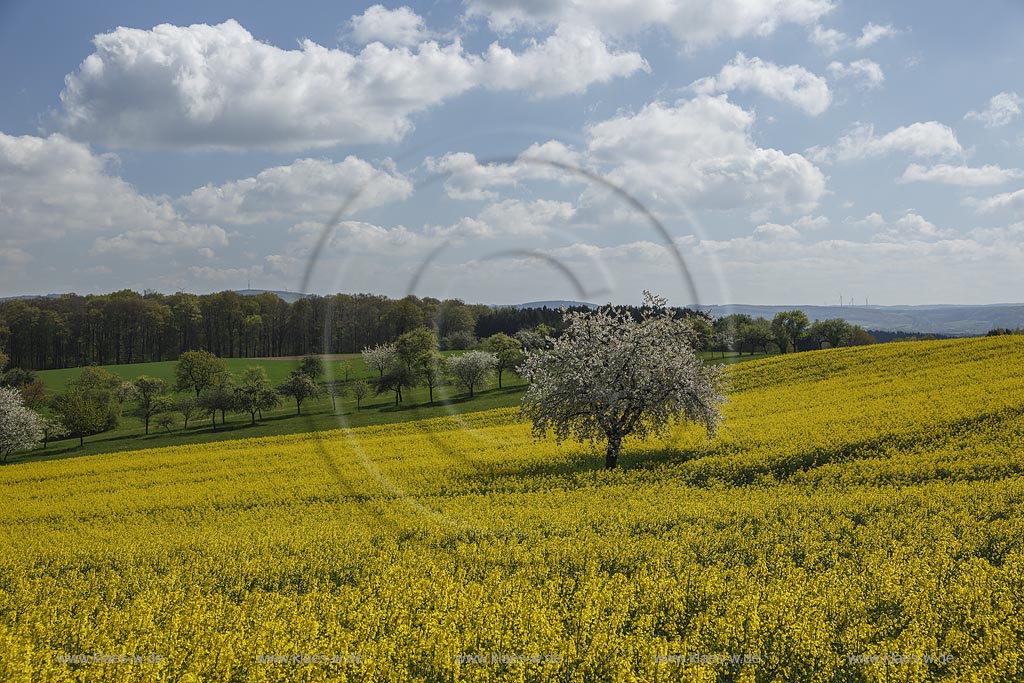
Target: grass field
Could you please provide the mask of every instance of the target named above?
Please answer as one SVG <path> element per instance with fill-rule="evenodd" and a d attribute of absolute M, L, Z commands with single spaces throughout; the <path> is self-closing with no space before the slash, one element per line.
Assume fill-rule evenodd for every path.
<path fill-rule="evenodd" d="M 274 359 L 225 358 L 231 373 L 237 376 L 250 366 L 262 366 L 266 371 L 271 382 L 276 384 L 285 380 L 290 372 L 298 367 L 300 361 L 294 358 Z M 154 362 L 100 366 L 126 380 L 143 375 L 161 378 L 173 386 L 175 379 L 175 361 Z M 84 368 L 78 368 L 41 371 L 37 373 L 50 391 L 61 392 L 65 390 L 68 382 L 78 377 Z M 359 354 L 355 354 L 345 359 L 352 363 L 355 376 L 369 376 Z M 325 363 L 325 367 L 338 374 L 343 360 L 332 360 Z"/>
<path fill-rule="evenodd" d="M 718 681 L 1021 681 L 1024 677 L 1024 337 L 891 344 L 775 357 L 730 367 L 731 392 L 721 437 L 710 443 L 694 428 L 681 428 L 665 441 L 624 444 L 622 469 L 604 472 L 600 456 L 583 446 L 535 442 L 510 409 L 358 429 L 109 454 L 0 468 L 5 504 L 0 510 L 0 675 L 3 681 Z M 84 653 L 154 655 L 155 663 L 69 666 L 59 658 Z"/>
<path fill-rule="evenodd" d="M 451 386 L 442 387 L 434 391 L 435 403 L 430 405 L 427 389 L 421 387 L 405 391 L 403 404 L 396 410 L 390 393 L 365 399 L 358 411 L 354 398 L 338 398 L 336 413 L 330 397 L 304 402 L 302 416 L 297 415 L 294 404 L 285 402 L 277 409 L 264 412 L 264 419 L 253 425 L 248 414 L 227 416 L 227 425 L 218 424 L 215 430 L 208 418 L 193 419 L 185 431 L 179 422 L 171 434 L 155 428 L 146 436 L 140 419 L 130 416 L 131 402 L 123 406 L 124 415 L 117 429 L 88 437 L 82 447 L 76 438 L 54 441 L 45 449 L 14 456 L 11 461 L 50 459 L 136 449 L 317 431 L 345 426 L 355 427 L 428 418 L 518 405 L 525 386 L 523 380 L 511 372 L 505 371 L 501 390 L 493 383 L 470 399 Z M 248 367 L 256 365 L 264 367 L 272 384 L 280 384 L 299 364 L 298 358 L 283 359 L 226 359 L 231 373 L 237 377 Z M 142 375 L 162 378 L 173 386 L 175 361 L 101 366 L 128 381 Z M 333 356 L 325 364 L 328 379 L 344 380 L 343 362 L 351 363 L 350 379 L 371 379 L 377 372 L 366 367 L 360 354 L 345 357 Z M 78 377 L 84 368 L 38 371 L 49 393 L 65 391 L 68 382 Z M 704 354 L 709 362 L 729 364 L 756 359 L 763 355 L 716 354 Z"/>

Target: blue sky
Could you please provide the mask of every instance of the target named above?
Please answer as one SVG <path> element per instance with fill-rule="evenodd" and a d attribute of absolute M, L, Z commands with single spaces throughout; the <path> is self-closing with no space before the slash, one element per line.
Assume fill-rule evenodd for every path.
<path fill-rule="evenodd" d="M 832 304 L 842 296 L 876 304 L 1020 302 L 1024 253 L 1024 84 L 1020 71 L 1024 7 L 1008 0 L 977 4 L 811 0 L 550 0 L 467 0 L 402 4 L 309 3 L 297 8 L 246 3 L 0 3 L 0 79 L 5 105 L 0 110 L 0 295 L 109 291 L 124 288 L 203 292 L 246 287 L 429 295 L 497 303 L 563 298 L 636 302 L 648 288 L 679 302 Z M 665 226 L 665 235 L 604 183 L 624 190 Z M 355 192 L 359 196 L 336 225 L 326 225 Z M 671 248 L 683 256 L 690 279 L 681 273 Z M 313 246 L 323 237 L 326 246 L 310 266 Z"/>

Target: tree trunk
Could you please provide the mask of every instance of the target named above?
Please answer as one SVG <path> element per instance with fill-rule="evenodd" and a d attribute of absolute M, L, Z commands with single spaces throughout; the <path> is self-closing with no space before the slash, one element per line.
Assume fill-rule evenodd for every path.
<path fill-rule="evenodd" d="M 605 465 L 606 469 L 615 469 L 617 466 L 617 461 L 621 445 L 621 437 L 609 437 L 607 448 Z"/>
<path fill-rule="evenodd" d="M 80 447 L 83 447 L 84 445 L 84 435 L 80 435 Z"/>
<path fill-rule="evenodd" d="M 499 368 L 498 373 L 498 377 L 499 389 L 503 388 L 502 387 L 502 378 L 503 370 Z"/>

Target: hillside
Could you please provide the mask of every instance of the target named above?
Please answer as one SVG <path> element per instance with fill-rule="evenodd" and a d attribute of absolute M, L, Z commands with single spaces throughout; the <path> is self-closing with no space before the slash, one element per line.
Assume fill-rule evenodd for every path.
<path fill-rule="evenodd" d="M 822 682 L 841 680 L 1020 680 L 1024 675 L 1024 459 L 1024 337 L 1001 337 L 846 348 L 767 358 L 729 367 L 731 389 L 724 428 L 715 442 L 686 426 L 664 441 L 625 444 L 621 469 L 609 472 L 587 447 L 533 440 L 512 409 L 357 429 L 130 452 L 1 468 L 0 549 L 0 681 L 77 680 L 55 657 L 67 652 L 160 653 L 162 680 L 591 681 L 737 680 Z M 329 664 L 270 667 L 261 658 L 297 653 L 341 657 Z M 898 668 L 858 660 L 887 652 L 942 657 L 941 663 L 903 662 Z M 689 659 L 692 652 L 707 658 L 745 652 L 749 663 L 720 668 Z M 494 655 L 505 663 L 483 666 L 466 659 Z"/>
<path fill-rule="evenodd" d="M 779 306 L 734 304 L 696 307 L 718 316 L 739 313 L 771 319 L 777 312 L 799 308 L 813 321 L 834 318 L 841 318 L 867 329 L 901 332 L 930 333 L 958 336 L 978 336 L 998 327 L 1015 329 L 1024 327 L 1024 304 L 960 305 L 894 306 Z"/>

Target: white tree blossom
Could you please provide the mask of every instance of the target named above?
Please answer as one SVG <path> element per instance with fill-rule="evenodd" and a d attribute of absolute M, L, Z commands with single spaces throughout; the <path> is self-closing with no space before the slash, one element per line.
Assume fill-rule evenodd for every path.
<path fill-rule="evenodd" d="M 530 384 L 523 400 L 522 413 L 533 421 L 533 432 L 539 439 L 551 431 L 558 441 L 572 438 L 593 443 L 603 439 L 607 442 L 606 467 L 615 468 L 623 438 L 629 435 L 641 437 L 664 435 L 672 424 L 687 420 L 704 425 L 712 439 L 722 418 L 719 406 L 724 400 L 721 366 L 704 364 L 694 351 L 694 334 L 689 321 L 675 317 L 664 299 L 645 292 L 645 309 L 637 321 L 628 311 L 610 306 L 593 312 L 568 313 L 565 333 L 551 341 L 551 349 L 528 352 L 523 371 Z"/>
<path fill-rule="evenodd" d="M 16 388 L 0 388 L 0 462 L 6 462 L 8 457 L 14 452 L 33 448 L 43 439 L 43 418 L 39 415 L 24 405 L 20 392 Z"/>
<path fill-rule="evenodd" d="M 397 358 L 397 346 L 393 342 L 363 349 L 362 354 L 363 360 L 367 367 L 376 369 L 381 377 L 390 368 Z"/>
<path fill-rule="evenodd" d="M 458 386 L 468 391 L 471 398 L 474 394 L 474 389 L 487 382 L 490 377 L 498 366 L 498 359 L 495 353 L 481 351 L 471 351 L 448 359 L 448 368 L 452 378 Z"/>

